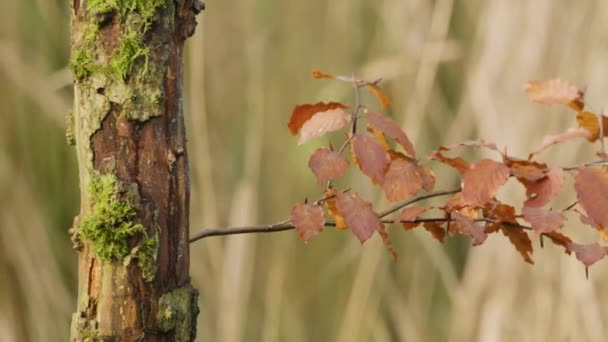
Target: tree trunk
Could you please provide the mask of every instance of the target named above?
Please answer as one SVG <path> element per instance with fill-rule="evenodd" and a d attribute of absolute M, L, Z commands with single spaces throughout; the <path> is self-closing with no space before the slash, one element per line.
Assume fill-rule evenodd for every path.
<path fill-rule="evenodd" d="M 75 100 L 68 130 L 68 140 L 76 144 L 81 190 L 81 209 L 70 232 L 75 246 L 79 252 L 78 308 L 72 317 L 71 341 L 193 341 L 195 334 L 197 307 L 197 291 L 190 286 L 188 233 L 189 201 L 189 178 L 182 104 L 182 52 L 185 39 L 193 33 L 196 25 L 195 16 L 202 8 L 202 2 L 194 0 L 71 0 L 72 30 L 72 54 L 71 65 L 75 78 Z"/>

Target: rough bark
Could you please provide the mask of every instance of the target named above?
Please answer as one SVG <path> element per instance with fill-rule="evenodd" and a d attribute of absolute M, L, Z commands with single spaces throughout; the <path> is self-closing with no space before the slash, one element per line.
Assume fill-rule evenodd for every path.
<path fill-rule="evenodd" d="M 79 286 L 77 311 L 73 315 L 71 337 L 72 341 L 194 341 L 197 313 L 197 292 L 190 286 L 189 271 L 188 221 L 189 213 L 189 177 L 182 103 L 182 54 L 184 42 L 194 31 L 196 25 L 195 16 L 202 8 L 202 3 L 194 0 L 71 0 L 72 30 L 72 55 L 71 64 L 75 77 L 75 101 L 67 138 L 75 143 L 79 162 L 81 194 L 81 209 L 70 232 L 75 246 L 79 252 Z"/>

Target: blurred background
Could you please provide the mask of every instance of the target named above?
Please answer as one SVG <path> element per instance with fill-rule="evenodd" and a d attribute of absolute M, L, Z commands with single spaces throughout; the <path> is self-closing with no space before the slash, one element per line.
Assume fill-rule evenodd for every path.
<path fill-rule="evenodd" d="M 339 82 L 311 79 L 311 69 L 346 75 L 353 73 L 372 80 L 380 77 L 395 106 L 386 112 L 402 124 L 422 156 L 438 146 L 481 137 L 507 147 L 510 154 L 524 157 L 549 133 L 556 133 L 574 125 L 574 115 L 563 108 L 543 107 L 527 102 L 522 90 L 526 80 L 560 77 L 588 87 L 587 100 L 597 111 L 607 104 L 605 92 L 608 87 L 608 1 L 535 0 L 376 0 L 281 0 L 208 0 L 195 36 L 187 42 L 185 96 L 192 181 L 191 233 L 209 227 L 279 222 L 287 217 L 292 205 L 306 196 L 316 199 L 322 191 L 305 165 L 310 152 L 328 141 L 323 139 L 298 147 L 285 126 L 294 104 L 332 100 L 353 103 L 351 88 Z M 362 247 L 353 235 L 328 228 L 305 246 L 294 231 L 260 236 L 213 237 L 192 244 L 191 272 L 194 285 L 201 290 L 198 341 L 608 341 L 608 271 L 605 260 L 591 268 L 588 281 L 580 263 L 550 244 L 541 250 L 535 239 L 534 266 L 525 264 L 506 238 L 494 233 L 481 247 L 469 248 L 469 239 L 451 238 L 442 246 L 422 230 L 405 233 L 395 225 L 388 228 L 400 259 L 393 263 L 377 235 Z M 72 104 L 72 77 L 67 67 L 69 56 L 69 1 L 51 0 L 0 1 L 0 341 L 67 341 L 70 316 L 75 307 L 76 261 L 67 233 L 79 205 L 75 151 L 65 143 L 65 116 Z M 591 159 L 596 146 L 575 142 L 543 153 L 539 159 L 567 166 Z M 343 180 L 383 209 L 387 204 L 366 178 L 352 174 Z M 453 171 L 435 164 L 439 189 L 453 188 L 460 182 Z M 566 230 L 583 242 L 595 241 L 596 236 L 576 227 L 578 219 L 571 218 Z M 512 184 L 499 194 L 502 201 L 515 201 L 523 197 L 523 187 Z M 566 193 L 555 206 L 567 204 L 573 193 Z M 362 101 L 377 108 L 376 100 L 365 95 Z M 465 153 L 468 158 L 480 157 L 477 152 Z M 339 136 L 330 137 L 338 145 Z"/>

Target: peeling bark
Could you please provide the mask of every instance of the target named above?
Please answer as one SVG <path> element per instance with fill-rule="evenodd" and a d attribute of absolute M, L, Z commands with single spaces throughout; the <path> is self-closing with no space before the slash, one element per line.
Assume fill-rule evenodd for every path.
<path fill-rule="evenodd" d="M 71 341 L 193 341 L 195 334 L 197 309 L 196 304 L 197 293 L 190 285 L 188 231 L 189 205 L 189 178 L 182 101 L 182 52 L 185 39 L 193 33 L 196 25 L 195 17 L 202 3 L 194 0 L 151 0 L 117 1 L 111 6 L 100 0 L 73 0 L 72 4 L 72 66 L 76 79 L 72 134 L 76 143 L 80 171 L 81 209 L 71 231 L 79 251 L 79 295 L 77 311 L 73 315 Z M 108 206 L 134 208 L 135 214 L 131 222 L 104 221 L 104 231 L 137 225 L 145 227 L 145 232 L 126 230 L 127 255 L 107 253 L 112 257 L 100 257 L 92 246 L 103 248 L 104 236 L 94 241 L 79 233 L 80 226 L 94 215 L 104 215 L 103 207 L 94 205 L 89 183 L 101 175 L 113 175 L 118 179 L 114 189 L 99 189 L 95 191 L 110 191 Z"/>

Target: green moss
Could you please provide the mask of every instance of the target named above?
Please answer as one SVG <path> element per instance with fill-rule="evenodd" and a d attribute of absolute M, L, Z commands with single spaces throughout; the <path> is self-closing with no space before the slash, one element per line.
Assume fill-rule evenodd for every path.
<path fill-rule="evenodd" d="M 113 56 L 110 62 L 110 68 L 115 77 L 124 81 L 132 70 L 136 62 L 140 58 L 144 58 L 144 65 L 142 69 L 142 74 L 146 74 L 148 64 L 149 50 L 144 44 L 142 36 L 136 31 L 129 31 L 122 35 L 120 44 Z"/>
<path fill-rule="evenodd" d="M 159 305 L 157 315 L 157 328 L 162 332 L 175 331 L 175 341 L 192 341 L 196 333 L 196 320 L 199 310 L 197 303 L 198 297 L 198 291 L 188 286 L 171 291 L 163 295 L 159 300 Z"/>
<path fill-rule="evenodd" d="M 116 176 L 112 174 L 93 174 L 89 183 L 89 189 L 92 206 L 89 214 L 82 222 L 79 229 L 80 239 L 90 241 L 95 254 L 102 260 L 122 260 L 126 258 L 126 265 L 133 258 L 137 259 L 144 278 L 149 281 L 153 279 L 156 269 L 156 256 L 158 244 L 158 232 L 149 238 L 147 231 L 143 225 L 131 222 L 136 214 L 129 195 L 124 193 Z M 128 239 L 137 235 L 141 236 L 141 242 L 133 248 L 129 248 Z"/>
<path fill-rule="evenodd" d="M 97 326 L 97 321 L 93 320 L 88 320 L 84 318 L 82 313 L 78 312 L 73 314 L 72 318 L 71 327 L 71 341 L 94 342 L 102 341 L 99 335 L 99 332 Z"/>
<path fill-rule="evenodd" d="M 73 146 L 75 145 L 74 126 L 74 116 L 72 111 L 70 111 L 66 116 L 66 140 L 68 144 L 69 145 Z"/>

